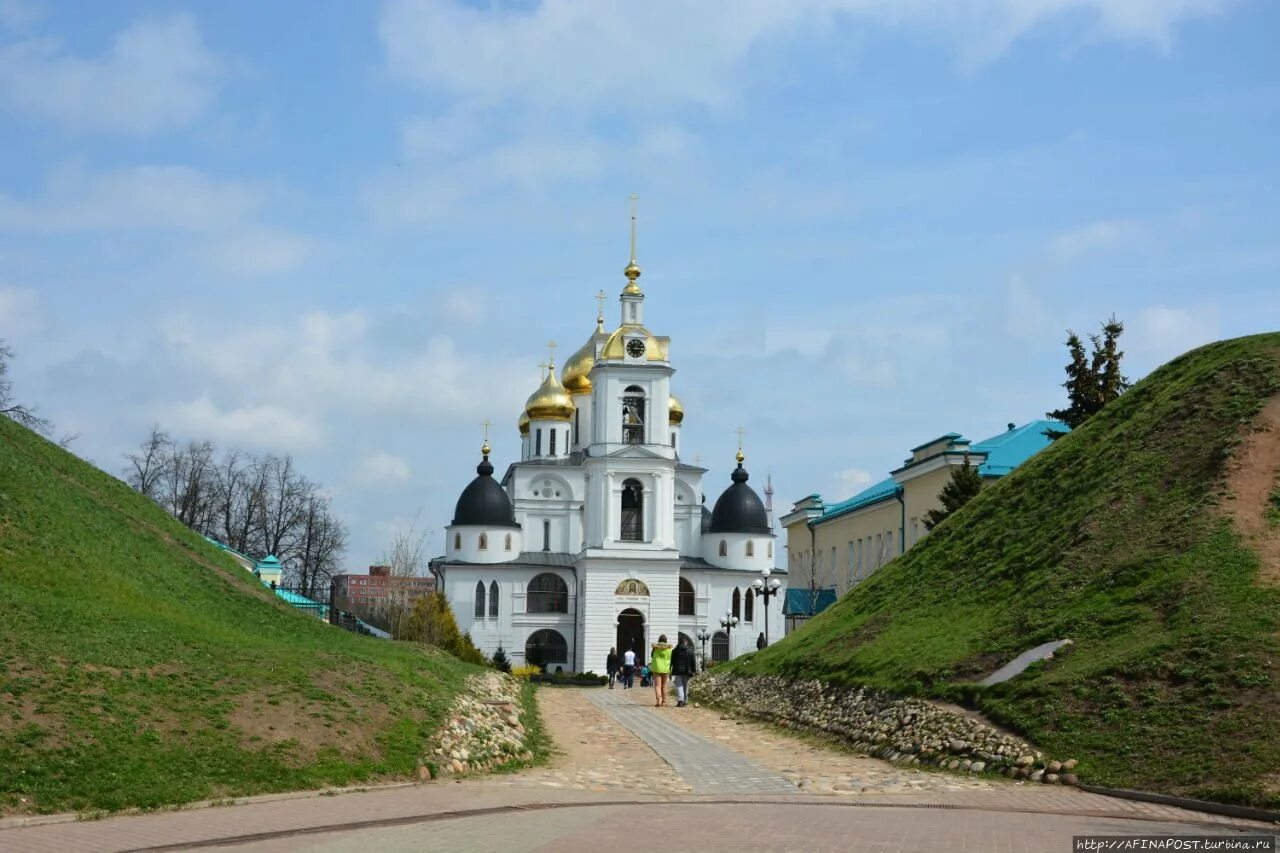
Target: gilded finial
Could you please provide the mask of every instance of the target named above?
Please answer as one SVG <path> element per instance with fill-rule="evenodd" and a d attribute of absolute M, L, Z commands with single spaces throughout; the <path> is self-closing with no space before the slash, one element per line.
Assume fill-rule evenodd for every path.
<path fill-rule="evenodd" d="M 488 439 L 489 435 L 489 429 L 491 425 L 491 421 L 487 418 L 482 423 L 484 430 L 484 441 L 481 449 L 482 455 L 486 458 L 490 455 L 491 449 Z"/>
<path fill-rule="evenodd" d="M 740 465 L 744 462 L 745 458 L 743 451 L 743 439 L 744 429 L 740 426 L 735 430 L 738 440 L 738 449 L 735 458 L 738 464 Z"/>
<path fill-rule="evenodd" d="M 597 331 L 604 331 L 603 325 L 604 323 L 604 304 L 607 298 L 603 288 L 598 293 L 596 297 L 598 304 Z"/>
<path fill-rule="evenodd" d="M 636 281 L 641 275 L 641 270 L 637 262 L 636 254 L 637 202 L 637 195 L 633 193 L 631 197 L 631 226 L 630 235 L 631 251 L 629 263 L 624 270 L 624 274 L 629 281 L 624 289 L 624 293 L 630 295 L 641 295 L 641 291 Z"/>
<path fill-rule="evenodd" d="M 554 352 L 557 346 L 556 342 L 553 340 L 547 343 L 549 356 L 548 357 L 548 369 L 554 371 L 555 364 L 554 363 Z"/>

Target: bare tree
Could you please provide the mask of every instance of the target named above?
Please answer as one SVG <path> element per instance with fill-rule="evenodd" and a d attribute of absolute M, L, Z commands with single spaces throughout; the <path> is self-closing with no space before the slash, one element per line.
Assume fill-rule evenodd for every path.
<path fill-rule="evenodd" d="M 268 456 L 265 461 L 266 471 L 264 496 L 259 512 L 259 528 L 262 549 L 269 554 L 273 554 L 287 565 L 296 553 L 298 531 L 315 487 L 295 471 L 292 456 L 287 454 L 283 457 Z"/>
<path fill-rule="evenodd" d="M 328 587 L 341 565 L 341 557 L 345 549 L 347 537 L 345 526 L 330 513 L 329 498 L 321 494 L 309 484 L 311 491 L 307 497 L 298 532 L 296 553 L 291 557 L 291 574 L 304 595 L 312 597 L 319 591 Z"/>
<path fill-rule="evenodd" d="M 12 396 L 12 380 L 9 375 L 9 363 L 15 356 L 14 352 L 4 340 L 0 338 L 0 414 L 5 416 L 30 429 L 47 435 L 51 428 L 50 422 L 37 414 L 36 409 L 19 403 Z"/>
<path fill-rule="evenodd" d="M 381 608 L 383 618 L 393 636 L 400 636 L 414 607 L 414 599 L 419 592 L 401 579 L 427 576 L 429 560 L 427 550 L 431 534 L 430 529 L 418 530 L 416 517 L 407 529 L 397 527 L 392 536 L 390 548 L 382 554 L 382 563 L 388 567 L 391 575 L 385 600 Z"/>
<path fill-rule="evenodd" d="M 149 435 L 139 446 L 139 452 L 125 454 L 125 458 L 130 462 L 130 466 L 126 471 L 126 481 L 137 491 L 154 500 L 158 500 L 159 488 L 173 462 L 173 444 L 168 434 L 156 424 L 151 427 Z"/>

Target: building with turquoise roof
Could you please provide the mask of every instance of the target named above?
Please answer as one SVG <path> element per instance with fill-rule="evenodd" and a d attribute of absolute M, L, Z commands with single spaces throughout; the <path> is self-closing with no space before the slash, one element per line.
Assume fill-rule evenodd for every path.
<path fill-rule="evenodd" d="M 911 547 L 928 533 L 923 522 L 930 510 L 942 507 L 938 496 L 954 470 L 968 460 L 988 483 L 1006 475 L 1051 443 L 1048 433 L 1069 431 L 1066 425 L 1056 421 L 1035 420 L 1021 426 L 1010 423 L 1004 431 L 975 443 L 958 433 L 948 433 L 912 448 L 901 466 L 889 472 L 888 476 L 848 498 L 829 504 L 817 492 L 800 499 L 780 521 L 787 532 L 787 553 L 790 587 L 784 606 L 789 630 L 816 614 L 892 559 Z"/>

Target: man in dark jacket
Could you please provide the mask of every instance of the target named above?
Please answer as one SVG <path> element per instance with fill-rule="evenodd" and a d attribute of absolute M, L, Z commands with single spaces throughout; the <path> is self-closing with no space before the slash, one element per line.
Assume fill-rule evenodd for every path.
<path fill-rule="evenodd" d="M 611 647 L 606 662 L 606 670 L 608 677 L 608 688 L 613 690 L 615 678 L 619 673 L 620 669 L 619 658 L 615 648 Z"/>
<path fill-rule="evenodd" d="M 677 692 L 677 708 L 687 705 L 689 678 L 697 672 L 696 657 L 690 639 L 682 636 L 680 642 L 672 653 L 672 678 Z"/>

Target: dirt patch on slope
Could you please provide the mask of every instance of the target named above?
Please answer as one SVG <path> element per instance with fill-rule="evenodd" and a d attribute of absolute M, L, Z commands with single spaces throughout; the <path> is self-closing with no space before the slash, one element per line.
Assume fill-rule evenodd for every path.
<path fill-rule="evenodd" d="M 1270 585 L 1280 585 L 1280 509 L 1276 506 L 1275 497 L 1280 489 L 1280 395 L 1269 401 L 1255 420 L 1250 432 L 1234 455 L 1227 472 L 1226 490 L 1231 499 L 1225 501 L 1225 507 L 1237 530 L 1258 554 L 1260 562 L 1260 582 Z"/>

